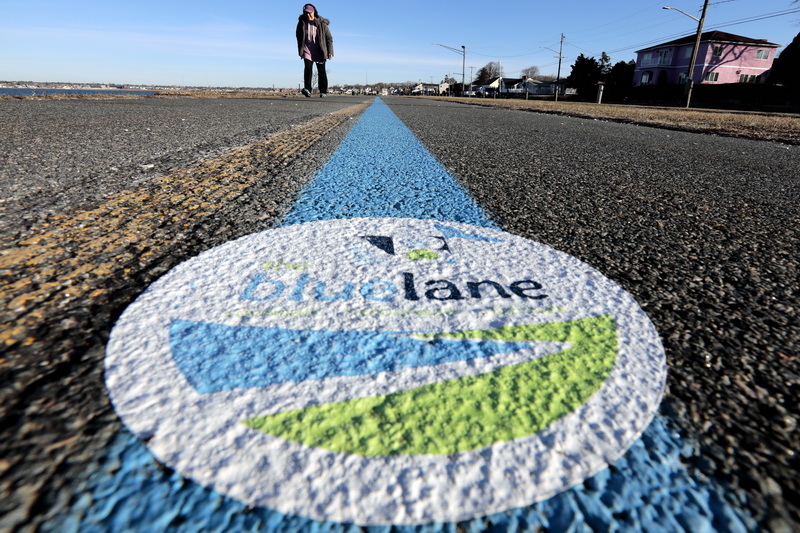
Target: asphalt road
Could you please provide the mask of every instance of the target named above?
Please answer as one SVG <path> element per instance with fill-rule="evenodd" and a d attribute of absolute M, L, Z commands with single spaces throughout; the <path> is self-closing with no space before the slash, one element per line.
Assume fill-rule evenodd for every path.
<path fill-rule="evenodd" d="M 581 259 L 626 289 L 648 314 L 661 335 L 669 363 L 668 391 L 660 411 L 690 445 L 686 466 L 747 495 L 746 507 L 764 528 L 777 531 L 800 527 L 800 429 L 800 367 L 800 292 L 797 259 L 800 248 L 800 151 L 798 147 L 603 122 L 407 98 L 384 98 L 389 107 L 462 184 L 502 229 L 549 245 Z M 288 211 L 294 198 L 334 151 L 370 99 L 336 97 L 317 99 L 61 101 L 0 101 L 0 206 L 3 354 L 0 358 L 0 529 L 45 523 L 73 505 L 121 425 L 108 400 L 102 376 L 104 346 L 116 318 L 133 299 L 169 268 L 214 246 L 273 225 Z"/>
<path fill-rule="evenodd" d="M 797 260 L 800 249 L 800 152 L 797 147 L 577 119 L 402 100 L 389 105 L 398 116 L 506 230 L 552 246 L 587 262 L 626 289 L 649 315 L 662 337 L 669 364 L 668 392 L 661 409 L 688 439 L 699 444 L 690 465 L 707 475 L 747 490 L 754 513 L 777 530 L 782 522 L 800 525 L 799 447 L 800 393 L 800 274 Z"/>

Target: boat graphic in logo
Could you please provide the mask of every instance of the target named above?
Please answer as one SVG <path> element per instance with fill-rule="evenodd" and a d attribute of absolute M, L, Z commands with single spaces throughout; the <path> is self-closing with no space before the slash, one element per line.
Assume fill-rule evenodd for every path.
<path fill-rule="evenodd" d="M 126 311 L 114 329 L 107 354 L 107 383 L 117 412 L 158 458 L 184 475 L 248 503 L 309 517 L 368 525 L 455 521 L 533 503 L 578 483 L 621 455 L 646 426 L 660 402 L 665 378 L 664 355 L 657 334 L 644 313 L 622 289 L 580 261 L 537 243 L 495 230 L 454 223 L 407 219 L 350 219 L 300 224 L 252 235 L 213 249 L 177 267 L 154 285 Z M 451 498 L 454 491 L 469 497 Z"/>

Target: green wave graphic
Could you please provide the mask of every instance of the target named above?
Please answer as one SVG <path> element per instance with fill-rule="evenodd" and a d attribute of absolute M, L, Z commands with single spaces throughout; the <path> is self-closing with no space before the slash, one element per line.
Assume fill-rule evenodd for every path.
<path fill-rule="evenodd" d="M 532 361 L 505 367 L 478 376 L 467 376 L 379 396 L 312 406 L 242 421 L 249 427 L 277 437 L 314 447 L 364 456 L 390 456 L 420 454 L 455 454 L 534 434 L 579 407 L 602 386 L 614 365 L 618 347 L 616 328 L 612 316 L 602 316 L 561 323 L 510 326 L 492 330 L 462 331 L 419 336 L 426 337 L 485 339 L 508 341 L 545 341 L 570 342 L 570 348 Z"/>

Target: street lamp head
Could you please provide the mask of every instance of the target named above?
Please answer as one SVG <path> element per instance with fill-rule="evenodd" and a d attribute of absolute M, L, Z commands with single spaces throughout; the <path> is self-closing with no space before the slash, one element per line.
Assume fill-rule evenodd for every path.
<path fill-rule="evenodd" d="M 661 9 L 668 10 L 674 10 L 698 22 L 701 20 L 698 18 L 680 9 L 666 6 L 665 6 Z"/>

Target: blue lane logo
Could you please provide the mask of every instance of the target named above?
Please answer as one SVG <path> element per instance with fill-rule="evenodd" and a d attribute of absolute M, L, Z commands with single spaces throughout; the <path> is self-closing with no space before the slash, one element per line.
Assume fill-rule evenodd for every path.
<path fill-rule="evenodd" d="M 368 525 L 456 521 L 532 503 L 555 494 L 597 472 L 625 451 L 650 421 L 660 401 L 665 381 L 665 358 L 657 334 L 644 313 L 622 289 L 580 261 L 545 246 L 500 231 L 455 223 L 408 219 L 351 219 L 299 224 L 252 235 L 213 249 L 177 267 L 145 292 L 120 318 L 107 349 L 107 384 L 117 412 L 159 459 L 188 477 L 248 503 L 315 518 Z"/>

